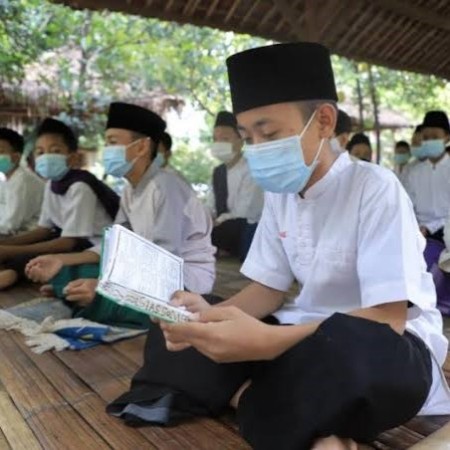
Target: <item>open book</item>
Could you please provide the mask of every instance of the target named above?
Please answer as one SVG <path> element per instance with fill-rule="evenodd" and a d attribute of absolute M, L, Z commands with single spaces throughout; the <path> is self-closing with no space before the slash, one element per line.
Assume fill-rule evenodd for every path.
<path fill-rule="evenodd" d="M 171 306 L 168 302 L 175 291 L 184 289 L 183 276 L 183 260 L 160 247 L 125 228 L 119 225 L 114 225 L 104 231 L 101 267 L 101 274 L 97 290 L 103 296 L 121 305 L 126 306 L 162 320 L 172 322 L 179 322 L 188 320 L 191 314 L 183 309 Z"/>

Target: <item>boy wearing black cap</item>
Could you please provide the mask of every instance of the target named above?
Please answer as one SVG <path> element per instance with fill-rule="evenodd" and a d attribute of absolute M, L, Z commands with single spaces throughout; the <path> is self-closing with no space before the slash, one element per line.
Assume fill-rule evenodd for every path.
<path fill-rule="evenodd" d="M 350 116 L 344 111 L 338 108 L 337 120 L 333 139 L 330 140 L 330 144 L 333 150 L 337 153 L 339 153 L 346 150 L 349 141 L 352 130 L 352 125 Z"/>
<path fill-rule="evenodd" d="M 0 260 L 7 269 L 0 273 L 0 288 L 5 288 L 15 283 L 24 272 L 25 265 L 32 257 L 43 254 L 67 252 L 90 247 L 100 242 L 104 227 L 111 224 L 118 210 L 119 200 L 114 192 L 89 172 L 71 168 L 78 163 L 77 150 L 77 138 L 71 129 L 61 121 L 47 118 L 37 128 L 34 153 L 36 158 L 36 172 L 47 181 L 38 227 L 34 230 L 0 241 Z"/>
<path fill-rule="evenodd" d="M 369 138 L 365 134 L 361 133 L 355 133 L 352 137 L 348 143 L 348 150 L 351 156 L 357 159 L 368 162 L 372 162 L 372 150 Z"/>
<path fill-rule="evenodd" d="M 173 302 L 198 313 L 195 321 L 178 324 L 160 323 L 164 336 L 151 330 L 143 368 L 135 375 L 130 390 L 107 408 L 109 412 L 130 422 L 166 423 L 188 415 L 219 414 L 244 383 L 247 387 L 237 401 L 240 432 L 254 449 L 310 449 L 318 439 L 317 448 L 346 448 L 342 438 L 324 439 L 332 435 L 364 442 L 374 439 L 379 432 L 399 425 L 420 413 L 449 414 L 450 398 L 441 369 L 448 349 L 430 275 L 425 270 L 422 252 L 424 245 L 409 199 L 394 174 L 373 164 L 352 163 L 347 152 L 337 156 L 329 145 L 336 123 L 336 94 L 329 52 L 320 44 L 296 43 L 259 48 L 236 54 L 227 60 L 233 107 L 246 146 L 245 153 L 253 176 L 266 192 L 262 217 L 242 272 L 254 282 L 226 302 L 212 307 L 195 294 L 177 293 Z M 302 287 L 297 297 L 289 303 L 284 296 L 295 278 Z"/>
<path fill-rule="evenodd" d="M 212 189 L 208 198 L 208 205 L 214 219 L 215 225 L 212 234 L 213 245 L 219 249 L 239 258 L 243 261 L 246 255 L 262 211 L 263 203 L 263 192 L 251 177 L 247 163 L 242 154 L 243 143 L 237 128 L 237 122 L 235 116 L 227 111 L 220 111 L 216 118 L 213 134 L 213 143 L 211 147 L 211 155 L 223 163 L 214 168 L 212 180 Z"/>
<path fill-rule="evenodd" d="M 44 181 L 31 172 L 20 166 L 20 160 L 23 153 L 24 145 L 24 140 L 22 136 L 13 130 L 6 128 L 0 128 L 0 171 L 5 177 L 5 181 L 0 183 L 0 235 L 6 236 L 15 234 L 18 232 L 34 228 L 38 220 L 41 208 L 44 189 Z"/>
<path fill-rule="evenodd" d="M 191 187 L 178 176 L 163 170 L 154 161 L 157 155 L 157 146 L 164 132 L 166 124 L 160 116 L 151 111 L 136 105 L 117 102 L 110 105 L 105 134 L 107 145 L 104 149 L 103 158 L 106 173 L 119 177 L 125 177 L 129 183 L 124 189 L 115 223 L 129 227 L 136 233 L 184 259 L 184 280 L 187 289 L 205 294 L 210 293 L 215 279 L 215 266 L 214 251 L 210 237 L 212 224 L 206 210 L 197 198 Z M 65 255 L 54 255 L 37 258 L 28 265 L 27 274 L 34 281 L 46 282 L 57 274 L 63 266 L 76 266 L 81 264 L 98 263 L 100 258 L 100 246 L 84 252 Z M 65 288 L 66 299 L 83 302 L 84 306 L 100 302 L 94 293 L 98 280 L 91 278 L 72 281 Z M 102 309 L 111 307 L 111 301 L 102 302 Z M 110 316 L 110 312 L 102 313 L 103 316 Z"/>
<path fill-rule="evenodd" d="M 421 129 L 422 140 L 420 149 L 422 157 L 428 158 L 412 167 L 408 175 L 408 192 L 411 198 L 421 230 L 425 237 L 443 242 L 443 228 L 449 216 L 450 208 L 450 156 L 446 153 L 445 148 L 450 139 L 450 127 L 448 117 L 444 111 L 430 111 L 425 116 Z"/>

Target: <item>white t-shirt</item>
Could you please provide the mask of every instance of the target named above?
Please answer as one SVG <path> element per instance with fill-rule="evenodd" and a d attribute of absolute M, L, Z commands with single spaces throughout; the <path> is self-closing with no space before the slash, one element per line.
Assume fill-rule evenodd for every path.
<path fill-rule="evenodd" d="M 407 329 L 422 338 L 434 356 L 434 389 L 439 391 L 426 406 L 426 413 L 450 413 L 450 395 L 447 395 L 445 380 L 439 371 L 447 355 L 448 342 L 442 332 L 442 316 L 436 308 L 436 295 L 431 275 L 427 273 L 423 255 L 425 241 L 420 233 L 411 204 L 404 190 L 393 173 L 374 164 L 351 161 L 348 153 L 342 153 L 325 176 L 308 190 L 303 198 L 296 194 L 280 194 L 266 193 L 264 210 L 249 253 L 241 271 L 249 278 L 277 290 L 287 291 L 295 278 L 302 287 L 298 296 L 292 301 L 287 302 L 275 314 L 281 323 L 299 324 L 329 318 L 334 312 L 346 313 L 354 310 L 407 299 L 415 305 L 408 309 Z"/>
<path fill-rule="evenodd" d="M 406 188 L 413 203 L 417 219 L 420 225 L 426 227 L 432 234 L 444 226 L 450 215 L 450 156 L 446 153 L 443 158 L 435 166 L 428 160 L 416 164 L 412 166 L 407 176 L 407 183 Z"/>
<path fill-rule="evenodd" d="M 101 242 L 103 229 L 111 224 L 112 220 L 99 200 L 92 189 L 85 182 L 76 182 L 72 184 L 64 195 L 57 195 L 51 191 L 51 183 L 49 180 L 45 186 L 44 199 L 41 214 L 39 221 L 39 226 L 47 228 L 52 228 L 56 227 L 61 228 L 61 237 L 73 237 L 86 238 L 95 245 Z"/>
<path fill-rule="evenodd" d="M 14 172 L 10 178 L 0 182 L 0 234 L 4 235 L 17 233 L 17 232 L 31 229 L 36 225 L 40 214 L 44 191 L 45 182 L 29 170 L 19 166 Z"/>
<path fill-rule="evenodd" d="M 228 192 L 227 205 L 230 212 L 224 213 L 221 221 L 237 218 L 244 218 L 251 224 L 259 221 L 261 216 L 264 202 L 264 193 L 255 182 L 251 176 L 248 164 L 244 157 L 241 157 L 237 163 L 232 168 L 227 168 L 227 186 Z M 216 217 L 214 191 L 212 189 L 208 198 L 208 206 L 212 212 L 213 216 Z"/>
<path fill-rule="evenodd" d="M 135 189 L 130 185 L 126 186 L 122 194 L 120 210 L 116 218 L 116 223 L 126 225 L 136 233 L 184 259 L 184 279 L 186 288 L 194 292 L 205 294 L 211 292 L 215 279 L 215 249 L 211 243 L 212 221 L 205 208 L 197 198 L 192 188 L 181 178 L 176 174 L 150 166 Z"/>

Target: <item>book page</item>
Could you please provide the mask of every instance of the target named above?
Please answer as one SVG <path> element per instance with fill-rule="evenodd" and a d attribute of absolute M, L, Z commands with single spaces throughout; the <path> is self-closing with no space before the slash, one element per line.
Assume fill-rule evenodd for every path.
<path fill-rule="evenodd" d="M 175 291 L 183 289 L 183 260 L 158 246 L 148 241 L 127 229 L 115 224 L 107 236 L 108 242 L 105 255 L 108 259 L 104 266 L 106 271 L 102 276 L 102 280 L 113 283 L 121 287 L 129 289 L 153 298 L 162 302 L 168 302 Z"/>

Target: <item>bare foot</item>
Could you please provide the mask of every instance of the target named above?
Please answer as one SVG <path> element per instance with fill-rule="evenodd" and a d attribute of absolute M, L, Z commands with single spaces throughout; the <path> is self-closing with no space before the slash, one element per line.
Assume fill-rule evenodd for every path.
<path fill-rule="evenodd" d="M 311 450 L 358 450 L 358 444 L 354 441 L 350 439 L 342 439 L 335 436 L 331 436 L 329 437 L 317 440 Z"/>
<path fill-rule="evenodd" d="M 45 297 L 53 297 L 54 295 L 54 290 L 52 286 L 48 284 L 41 286 L 40 291 L 41 295 L 42 295 Z"/>
<path fill-rule="evenodd" d="M 240 398 L 243 393 L 251 384 L 251 380 L 247 380 L 238 390 L 234 395 L 230 401 L 230 406 L 236 409 L 237 409 L 239 402 Z"/>
<path fill-rule="evenodd" d="M 11 269 L 8 269 L 0 271 L 0 290 L 2 290 L 12 286 L 13 285 L 18 281 L 18 276 L 17 272 Z"/>

